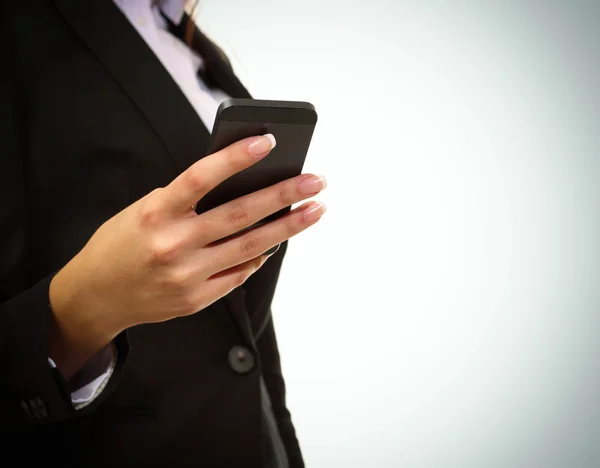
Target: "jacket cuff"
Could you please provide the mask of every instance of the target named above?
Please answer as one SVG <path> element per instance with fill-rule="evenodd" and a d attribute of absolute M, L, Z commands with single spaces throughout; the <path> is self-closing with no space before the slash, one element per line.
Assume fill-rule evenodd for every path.
<path fill-rule="evenodd" d="M 56 422 L 88 412 L 102 402 L 116 385 L 122 372 L 129 350 L 129 345 L 125 331 L 114 340 L 119 358 L 109 383 L 101 394 L 84 410 L 78 411 L 74 408 L 67 383 L 59 370 L 48 365 L 48 335 L 51 317 L 51 310 L 49 300 L 49 286 L 53 275 L 45 278 L 32 287 L 0 305 L 0 325 L 2 326 L 0 344 L 0 367 L 2 374 L 0 385 L 0 428 L 16 429 L 23 426 Z"/>

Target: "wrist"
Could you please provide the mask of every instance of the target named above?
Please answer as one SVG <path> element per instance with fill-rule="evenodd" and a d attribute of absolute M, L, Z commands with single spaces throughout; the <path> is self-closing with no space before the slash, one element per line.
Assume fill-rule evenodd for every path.
<path fill-rule="evenodd" d="M 49 292 L 49 299 L 51 311 L 51 316 L 48 339 L 48 356 L 54 361 L 66 380 L 70 380 L 87 362 L 93 356 L 113 340 L 123 330 L 110 323 L 91 298 L 84 290 L 82 283 L 74 273 L 75 267 L 70 263 L 55 275 L 50 283 Z"/>

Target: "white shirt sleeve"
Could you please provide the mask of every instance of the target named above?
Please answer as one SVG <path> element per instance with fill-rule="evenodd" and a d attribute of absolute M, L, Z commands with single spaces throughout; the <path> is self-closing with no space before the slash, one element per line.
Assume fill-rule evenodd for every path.
<path fill-rule="evenodd" d="M 89 405 L 102 392 L 108 383 L 114 371 L 118 356 L 116 348 L 112 342 L 93 357 L 79 373 L 75 378 L 74 383 L 78 389 L 71 392 L 71 400 L 76 410 L 79 410 Z M 55 362 L 51 358 L 47 358 L 51 367 L 56 368 Z"/>

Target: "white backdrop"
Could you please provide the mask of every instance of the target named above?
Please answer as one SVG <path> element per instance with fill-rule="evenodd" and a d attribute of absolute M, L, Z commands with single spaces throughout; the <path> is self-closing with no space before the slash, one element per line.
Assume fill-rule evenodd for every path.
<path fill-rule="evenodd" d="M 256 98 L 312 101 L 321 115 L 305 169 L 328 177 L 329 187 L 319 198 L 330 208 L 319 225 L 291 242 L 273 306 L 293 417 L 308 467 L 513 468 L 591 468 L 600 466 L 600 262 L 600 219 L 598 182 L 600 174 L 600 2 L 486 2 L 271 0 L 201 0 L 197 22 L 230 56 L 239 75 Z"/>

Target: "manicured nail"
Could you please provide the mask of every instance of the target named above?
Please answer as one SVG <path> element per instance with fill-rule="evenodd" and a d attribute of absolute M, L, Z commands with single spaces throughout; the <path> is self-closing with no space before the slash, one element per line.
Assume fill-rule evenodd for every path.
<path fill-rule="evenodd" d="M 259 158 L 266 155 L 271 150 L 276 146 L 276 142 L 275 137 L 271 134 L 266 134 L 253 140 L 248 147 L 249 152 L 255 157 Z"/>
<path fill-rule="evenodd" d="M 300 192 L 307 195 L 309 194 L 316 193 L 324 189 L 327 185 L 326 179 L 322 176 L 310 176 L 305 178 L 300 181 L 298 187 Z"/>
<path fill-rule="evenodd" d="M 305 209 L 303 213 L 303 217 L 306 222 L 310 222 L 318 220 L 325 212 L 326 208 L 324 204 L 320 202 L 314 202 Z"/>

